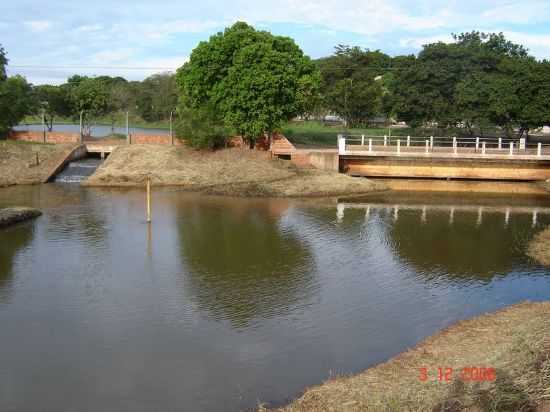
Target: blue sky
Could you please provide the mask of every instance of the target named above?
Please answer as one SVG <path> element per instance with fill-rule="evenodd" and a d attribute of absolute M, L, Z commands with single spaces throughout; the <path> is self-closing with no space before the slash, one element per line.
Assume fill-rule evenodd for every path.
<path fill-rule="evenodd" d="M 60 1 L 3 0 L 0 6 L 0 42 L 9 54 L 9 74 L 19 73 L 35 84 L 47 83 L 58 84 L 74 73 L 93 75 L 118 75 L 137 80 L 156 72 L 176 69 L 184 63 L 197 43 L 236 21 L 241 20 L 274 33 L 293 37 L 306 53 L 314 58 L 329 55 L 336 44 L 346 44 L 381 50 L 392 55 L 418 52 L 422 44 L 440 40 L 449 42 L 451 33 L 473 30 L 503 32 L 512 40 L 523 44 L 538 58 L 550 58 L 550 0 L 512 0 L 506 1 L 484 0 L 413 1 L 395 0 L 280 0 L 274 1 L 248 0 L 152 1 L 128 0 Z"/>

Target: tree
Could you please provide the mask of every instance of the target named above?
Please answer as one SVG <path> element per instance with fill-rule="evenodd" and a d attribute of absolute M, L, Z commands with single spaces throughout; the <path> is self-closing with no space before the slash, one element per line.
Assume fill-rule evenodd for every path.
<path fill-rule="evenodd" d="M 102 116 L 108 113 L 110 109 L 109 92 L 104 80 L 95 78 L 81 77 L 73 77 L 68 81 L 71 105 L 71 111 L 74 117 L 78 117 L 82 111 L 83 115 L 83 133 L 89 136 L 90 132 L 91 122 L 92 118 Z"/>
<path fill-rule="evenodd" d="M 454 42 L 449 44 L 441 42 L 425 45 L 417 58 L 411 56 L 407 65 L 400 64 L 394 68 L 396 78 L 392 90 L 394 97 L 394 110 L 400 119 L 407 121 L 414 127 L 427 122 L 436 122 L 440 127 L 454 126 L 466 119 L 473 119 L 472 115 L 483 102 L 476 99 L 486 98 L 488 85 L 484 84 L 481 90 L 472 89 L 493 75 L 502 75 L 501 65 L 502 61 L 511 62 L 527 63 L 532 59 L 523 47 L 506 40 L 502 34 L 487 34 L 474 31 L 454 36 Z M 504 80 L 498 76 L 493 79 L 495 82 Z M 458 108 L 459 104 L 465 112 L 461 112 Z M 457 93 L 461 93 L 460 99 Z"/>
<path fill-rule="evenodd" d="M 22 76 L 18 76 L 7 77 L 6 72 L 6 66 L 8 61 L 4 49 L 0 46 L 0 136 L 6 135 L 10 128 L 18 124 L 26 115 L 31 113 L 34 104 L 31 91 L 31 85 Z"/>
<path fill-rule="evenodd" d="M 325 102 L 327 109 L 343 118 L 348 126 L 368 125 L 370 119 L 382 112 L 382 101 L 384 93 L 384 84 L 382 75 L 389 64 L 390 57 L 379 51 L 364 50 L 358 47 L 351 47 L 344 45 L 339 45 L 332 56 L 317 61 L 322 75 L 322 91 L 325 97 Z"/>
<path fill-rule="evenodd" d="M 146 121 L 156 121 L 168 119 L 172 110 L 177 106 L 178 98 L 176 81 L 174 75 L 170 73 L 161 73 L 150 76 L 141 82 L 137 91 L 136 105 L 138 114 Z"/>
<path fill-rule="evenodd" d="M 188 62 L 178 70 L 176 82 L 180 88 L 182 108 L 202 109 L 206 106 L 212 109 L 227 126 L 239 133 L 253 146 L 256 139 L 266 134 L 271 138 L 273 132 L 284 122 L 305 111 L 305 95 L 314 94 L 318 84 L 318 71 L 311 61 L 290 38 L 272 35 L 271 33 L 257 30 L 243 22 L 238 22 L 224 31 L 213 36 L 206 42 L 202 42 L 194 49 Z"/>
<path fill-rule="evenodd" d="M 71 107 L 68 94 L 66 89 L 58 86 L 48 85 L 40 85 L 34 87 L 34 94 L 37 101 L 37 107 L 39 112 L 44 114 L 45 121 L 50 132 L 52 130 L 55 117 L 65 117 L 71 115 Z"/>
<path fill-rule="evenodd" d="M 28 114 L 32 112 L 34 103 L 31 86 L 22 76 L 17 75 L 8 78 L 0 83 L 0 135 L 4 134 L 12 127 L 16 125 Z"/>
<path fill-rule="evenodd" d="M 178 113 L 178 120 L 176 124 L 176 134 L 182 137 L 194 147 L 199 148 L 204 148 L 213 149 L 224 145 L 229 133 L 223 122 L 216 114 L 214 107 L 204 106 L 198 109 L 188 108 L 182 108 Z"/>
<path fill-rule="evenodd" d="M 0 43 L 0 82 L 5 81 L 7 76 L 6 74 L 5 65 L 6 67 L 8 61 L 7 60 L 4 49 L 3 48 Z"/>

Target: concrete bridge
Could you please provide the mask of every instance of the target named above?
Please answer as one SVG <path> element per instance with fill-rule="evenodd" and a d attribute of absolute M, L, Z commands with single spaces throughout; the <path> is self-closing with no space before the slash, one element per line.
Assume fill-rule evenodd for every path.
<path fill-rule="evenodd" d="M 275 146 L 272 150 L 274 155 L 292 160 L 297 166 L 336 170 L 354 176 L 398 178 L 465 179 L 480 180 L 541 181 L 550 179 L 550 144 L 537 143 L 531 144 L 522 139 L 494 138 L 420 137 L 401 137 L 347 135 L 338 135 L 336 149 L 297 149 L 289 144 Z"/>
<path fill-rule="evenodd" d="M 434 137 L 424 138 L 398 137 L 389 138 L 385 136 L 380 137 L 348 136 L 338 135 L 339 166 L 341 171 L 356 176 L 424 178 L 499 180 L 520 180 L 533 181 L 550 179 L 550 145 L 541 143 L 527 144 L 525 139 Z"/>

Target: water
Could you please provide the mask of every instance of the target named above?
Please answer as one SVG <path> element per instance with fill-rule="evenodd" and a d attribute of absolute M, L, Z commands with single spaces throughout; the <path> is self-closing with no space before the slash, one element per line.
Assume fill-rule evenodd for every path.
<path fill-rule="evenodd" d="M 62 183 L 80 183 L 88 177 L 92 175 L 102 162 L 102 160 L 98 158 L 89 157 L 91 158 L 87 158 L 70 162 L 60 173 L 55 176 L 55 182 Z"/>
<path fill-rule="evenodd" d="M 1 188 L 0 206 L 25 205 L 40 207 L 45 214 L 37 220 L 0 230 L 0 410 L 111 411 L 229 411 L 255 407 L 260 402 L 281 404 L 334 374 L 356 372 L 393 356 L 454 321 L 528 299 L 536 301 L 550 298 L 550 273 L 525 256 L 526 243 L 550 221 L 548 200 L 529 198 L 477 198 L 425 195 L 371 197 L 354 202 L 258 200 L 207 197 L 169 189 L 153 191 L 153 224 L 146 225 L 144 190 L 97 189 L 51 183 L 42 186 Z"/>
<path fill-rule="evenodd" d="M 115 127 L 113 132 L 112 126 L 100 125 L 95 125 L 91 127 L 91 136 L 96 137 L 103 137 L 111 135 L 113 133 L 126 135 L 126 127 Z M 168 135 L 169 131 L 165 129 L 155 129 L 134 127 L 130 127 L 129 130 L 131 134 L 160 135 Z M 78 124 L 54 124 L 52 131 L 54 132 L 79 133 L 80 129 Z M 19 131 L 42 131 L 44 127 L 40 124 L 22 124 L 14 127 L 14 130 Z"/>

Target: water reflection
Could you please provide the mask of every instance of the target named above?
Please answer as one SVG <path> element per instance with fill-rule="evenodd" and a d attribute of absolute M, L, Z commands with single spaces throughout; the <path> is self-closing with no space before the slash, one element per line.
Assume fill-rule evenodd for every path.
<path fill-rule="evenodd" d="M 14 266 L 17 255 L 26 247 L 30 244 L 34 236 L 34 227 L 32 222 L 28 222 L 4 229 L 0 229 L 0 303 L 7 302 L 12 292 L 12 283 L 14 275 Z"/>
<path fill-rule="evenodd" d="M 190 203 L 180 209 L 178 232 L 180 237 L 182 258 L 188 271 L 184 279 L 186 289 L 190 290 L 200 309 L 209 312 L 215 319 L 228 319 L 235 327 L 246 326 L 252 321 L 285 313 L 298 304 L 306 305 L 311 294 L 313 257 L 307 243 L 298 236 L 291 227 L 286 226 L 280 221 L 289 205 L 286 201 L 258 201 L 254 202 L 238 199 L 216 201 L 211 199 L 205 204 Z"/>
<path fill-rule="evenodd" d="M 526 245 L 538 230 L 537 226 L 541 226 L 549 221 L 550 209 L 547 205 L 499 206 L 494 200 L 487 205 L 467 205 L 458 204 L 410 203 L 348 202 L 342 202 L 337 205 L 336 215 L 339 222 L 343 222 L 346 210 L 364 209 L 366 223 L 374 213 L 384 218 L 389 243 L 395 254 L 407 264 L 414 266 L 419 276 L 431 281 L 437 281 L 443 278 L 456 282 L 480 281 L 485 282 L 491 281 L 495 276 L 508 274 L 517 262 L 523 258 Z"/>

